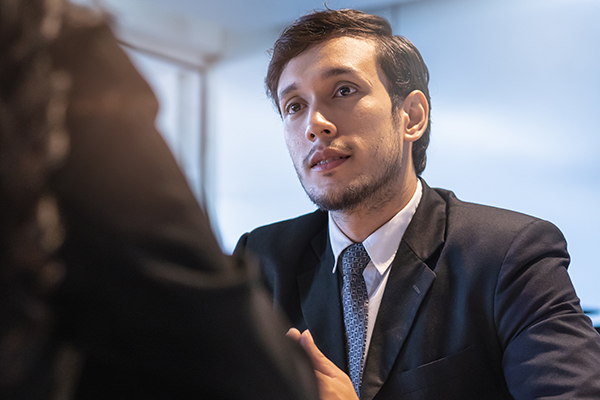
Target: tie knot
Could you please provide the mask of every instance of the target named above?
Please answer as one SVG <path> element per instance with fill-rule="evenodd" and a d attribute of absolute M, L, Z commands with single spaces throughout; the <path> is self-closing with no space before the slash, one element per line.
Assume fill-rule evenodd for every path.
<path fill-rule="evenodd" d="M 344 275 L 358 275 L 363 273 L 364 269 L 370 261 L 370 258 L 367 252 L 362 243 L 354 243 L 346 248 L 342 253 L 342 271 Z"/>

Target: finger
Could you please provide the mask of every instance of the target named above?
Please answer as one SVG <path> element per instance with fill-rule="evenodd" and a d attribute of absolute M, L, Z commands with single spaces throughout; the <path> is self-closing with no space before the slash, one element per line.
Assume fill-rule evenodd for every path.
<path fill-rule="evenodd" d="M 320 400 L 337 400 L 341 399 L 346 400 L 359 400 L 355 392 L 351 381 L 348 376 L 342 373 L 342 375 L 334 377 L 324 374 L 318 371 L 314 371 L 317 379 L 319 390 Z"/>
<path fill-rule="evenodd" d="M 296 341 L 300 341 L 301 335 L 300 331 L 298 329 L 294 328 L 290 328 L 286 334 L 287 337 L 292 339 Z"/>
<path fill-rule="evenodd" d="M 309 356 L 313 364 L 314 369 L 326 375 L 331 376 L 335 376 L 340 369 L 326 357 L 317 347 L 311 334 L 309 330 L 305 330 L 301 335 L 300 339 L 300 343 Z"/>

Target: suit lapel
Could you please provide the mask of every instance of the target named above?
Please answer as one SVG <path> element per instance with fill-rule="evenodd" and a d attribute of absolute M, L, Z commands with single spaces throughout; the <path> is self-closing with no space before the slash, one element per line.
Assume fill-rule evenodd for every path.
<path fill-rule="evenodd" d="M 361 391 L 361 399 L 371 400 L 379 390 L 387 378 L 412 325 L 419 307 L 435 277 L 435 273 L 410 250 L 404 241 L 402 241 L 392 267 L 376 321 L 366 362 Z"/>
<path fill-rule="evenodd" d="M 388 377 L 415 319 L 420 306 L 435 278 L 435 273 L 425 262 L 442 245 L 445 232 L 445 203 L 441 197 L 423 182 L 423 196 L 419 206 L 400 243 L 398 251 L 392 265 L 386 287 L 375 324 L 365 368 L 361 390 L 361 400 L 372 400 Z"/>
<path fill-rule="evenodd" d="M 301 306 L 305 322 L 320 350 L 342 370 L 347 371 L 345 349 L 345 333 L 343 323 L 343 315 L 340 294 L 340 289 L 337 274 L 332 273 L 334 259 L 328 236 L 327 227 L 312 240 L 313 249 L 319 260 L 308 270 L 298 276 L 298 284 L 301 301 Z"/>

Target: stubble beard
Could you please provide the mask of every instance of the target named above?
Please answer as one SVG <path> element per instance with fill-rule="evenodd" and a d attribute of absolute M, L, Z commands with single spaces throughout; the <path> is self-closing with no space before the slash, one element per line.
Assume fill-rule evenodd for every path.
<path fill-rule="evenodd" d="M 402 171 L 402 157 L 401 146 L 391 146 L 396 147 L 387 153 L 393 155 L 387 159 L 379 160 L 374 156 L 374 162 L 381 162 L 386 164 L 378 176 L 372 176 L 364 175 L 362 179 L 357 179 L 349 185 L 336 191 L 330 190 L 325 190 L 321 191 L 316 188 L 307 187 L 297 167 L 296 172 L 302 186 L 310 200 L 320 209 L 326 211 L 341 211 L 347 213 L 355 212 L 360 209 L 369 212 L 375 212 L 393 199 L 399 189 L 395 183 Z"/>

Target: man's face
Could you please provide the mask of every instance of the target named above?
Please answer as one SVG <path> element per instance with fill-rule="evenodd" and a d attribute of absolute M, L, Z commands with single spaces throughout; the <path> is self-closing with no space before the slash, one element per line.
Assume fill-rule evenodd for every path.
<path fill-rule="evenodd" d="M 375 44 L 372 40 L 350 37 L 339 37 L 311 47 L 290 61 L 283 70 L 279 81 L 277 93 L 284 124 L 285 139 L 299 179 L 310 199 L 322 209 L 351 211 L 359 207 L 376 208 L 393 197 L 402 189 L 401 172 L 408 157 L 403 157 L 403 143 L 402 134 L 392 109 L 391 100 L 384 84 L 386 77 L 377 65 Z"/>

